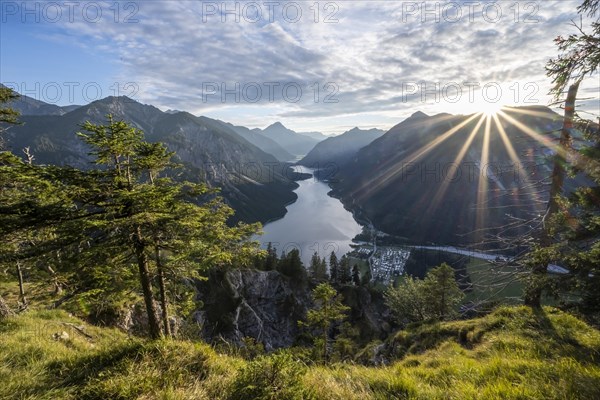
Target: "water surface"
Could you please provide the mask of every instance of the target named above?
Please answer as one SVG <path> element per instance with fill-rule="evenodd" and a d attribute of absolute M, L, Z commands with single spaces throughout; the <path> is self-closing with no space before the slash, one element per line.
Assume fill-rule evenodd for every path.
<path fill-rule="evenodd" d="M 279 255 L 283 249 L 287 252 L 294 248 L 299 248 L 303 263 L 308 267 L 312 255 L 316 250 L 321 257 L 328 256 L 334 250 L 339 257 L 351 250 L 350 246 L 352 238 L 361 232 L 361 227 L 354 219 L 351 213 L 345 209 L 340 201 L 327 195 L 331 189 L 323 182 L 313 177 L 298 182 L 299 186 L 295 191 L 299 198 L 287 207 L 287 213 L 283 218 L 267 224 L 263 227 L 264 235 L 258 238 L 265 249 L 268 242 L 272 242 Z M 294 167 L 297 172 L 313 173 L 313 169 L 298 166 Z"/>

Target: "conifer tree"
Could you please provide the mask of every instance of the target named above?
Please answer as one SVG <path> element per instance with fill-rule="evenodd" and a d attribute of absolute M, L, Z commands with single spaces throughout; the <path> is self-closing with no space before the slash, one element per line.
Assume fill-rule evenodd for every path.
<path fill-rule="evenodd" d="M 287 254 L 283 251 L 280 259 L 278 265 L 278 271 L 287 276 L 292 278 L 293 282 L 303 285 L 307 282 L 308 276 L 306 269 L 301 261 L 300 254 L 299 250 L 294 248 Z"/>
<path fill-rule="evenodd" d="M 176 181 L 165 173 L 177 167 L 171 163 L 172 154 L 162 144 L 145 142 L 142 132 L 109 116 L 106 125 L 83 124 L 80 135 L 90 148 L 95 167 L 84 171 L 66 167 L 41 167 L 24 162 L 6 151 L 0 155 L 0 199 L 1 223 L 0 232 L 6 240 L 0 247 L 0 260 L 13 262 L 44 257 L 51 252 L 61 249 L 60 265 L 70 271 L 72 291 L 99 303 L 109 293 L 131 292 L 135 281 L 142 293 L 148 316 L 148 332 L 153 339 L 161 336 L 161 321 L 166 334 L 170 336 L 168 289 L 183 277 L 195 277 L 201 269 L 231 265 L 246 265 L 259 253 L 257 243 L 248 239 L 258 231 L 259 225 L 227 226 L 226 222 L 233 212 L 215 193 L 203 184 Z M 162 316 L 158 318 L 153 286 L 158 285 Z M 19 246 L 25 240 L 30 240 L 35 233 L 35 245 Z M 133 272 L 133 264 L 137 271 L 137 280 Z"/>
<path fill-rule="evenodd" d="M 162 144 L 144 142 L 142 132 L 130 126 L 125 121 L 115 121 L 109 114 L 107 125 L 96 125 L 86 122 L 80 135 L 91 148 L 95 163 L 101 168 L 91 170 L 82 189 L 98 194 L 88 208 L 89 213 L 83 220 L 85 231 L 90 235 L 100 236 L 96 249 L 103 249 L 107 246 L 133 256 L 132 260 L 137 266 L 139 281 L 147 311 L 150 337 L 161 337 L 160 326 L 154 299 L 152 266 L 155 268 L 159 290 L 164 331 L 169 334 L 168 304 L 165 279 L 174 280 L 182 276 L 190 277 L 203 268 L 239 262 L 248 263 L 257 250 L 255 243 L 247 239 L 259 229 L 257 225 L 241 225 L 231 228 L 226 225 L 227 219 L 233 211 L 217 197 L 207 200 L 206 195 L 215 195 L 205 185 L 188 182 L 175 182 L 171 177 L 159 175 L 168 167 L 173 167 L 170 160 L 172 155 Z M 200 205 L 196 201 L 203 198 L 204 202 Z"/>
<path fill-rule="evenodd" d="M 352 281 L 352 277 L 350 263 L 349 258 L 345 255 L 343 255 L 340 260 L 339 263 L 339 283 L 342 284 L 346 284 Z"/>
<path fill-rule="evenodd" d="M 454 269 L 444 262 L 441 265 L 430 270 L 427 274 L 423 284 L 423 288 L 430 311 L 433 317 L 442 320 L 446 319 L 454 315 L 456 306 L 464 296 L 462 292 L 458 287 L 455 277 Z"/>
<path fill-rule="evenodd" d="M 590 138 L 596 145 L 588 146 L 582 151 L 576 151 L 572 145 L 572 130 L 578 129 L 592 135 L 598 130 L 597 124 L 579 117 L 576 104 L 579 88 L 584 79 L 597 73 L 600 63 L 600 23 L 596 18 L 587 33 L 582 25 L 573 24 L 579 33 L 569 35 L 568 37 L 558 36 L 555 40 L 559 52 L 558 56 L 550 60 L 546 66 L 547 75 L 552 78 L 553 87 L 551 91 L 558 103 L 562 103 L 565 92 L 563 125 L 559 142 L 554 157 L 548 201 L 541 231 L 534 249 L 525 264 L 530 268 L 530 273 L 527 277 L 524 298 L 526 304 L 537 308 L 541 307 L 542 292 L 546 289 L 555 292 L 552 288 L 553 284 L 547 273 L 548 263 L 559 259 L 557 249 L 563 239 L 556 234 L 562 230 L 556 224 L 564 215 L 565 207 L 569 207 L 564 200 L 564 181 L 570 167 L 583 171 L 593 179 L 599 159 L 592 149 L 597 145 L 597 139 Z M 577 9 L 578 14 L 594 18 L 600 11 L 600 0 L 585 0 Z M 575 165 L 569 166 L 571 160 L 575 160 Z"/>
<path fill-rule="evenodd" d="M 266 252 L 266 256 L 264 265 L 264 269 L 267 271 L 273 270 L 276 268 L 278 260 L 277 254 L 277 250 L 273 247 L 271 242 L 269 242 L 267 248 Z"/>
<path fill-rule="evenodd" d="M 19 97 L 19 95 L 11 89 L 7 87 L 0 85 L 0 151 L 4 150 L 5 146 L 3 136 L 4 131 L 11 125 L 19 124 L 18 119 L 20 113 L 7 105 L 9 103 Z"/>
<path fill-rule="evenodd" d="M 334 284 L 335 284 L 339 282 L 339 268 L 340 270 L 339 262 L 335 253 L 335 252 L 332 251 L 329 258 L 329 267 L 330 281 Z"/>
<path fill-rule="evenodd" d="M 350 308 L 342 304 L 342 298 L 338 294 L 336 290 L 327 283 L 320 283 L 312 292 L 312 297 L 316 307 L 308 311 L 307 316 L 307 321 L 306 325 L 320 331 L 321 337 L 316 343 L 321 347 L 321 353 L 324 361 L 328 361 L 328 351 L 329 331 L 331 330 L 333 323 L 341 321 L 346 317 L 346 313 Z"/>
<path fill-rule="evenodd" d="M 323 282 L 327 279 L 327 267 L 324 262 L 325 260 L 320 258 L 316 250 L 312 255 L 309 267 L 309 275 L 312 280 L 318 283 Z"/>
<path fill-rule="evenodd" d="M 359 286 L 361 283 L 361 278 L 359 269 L 357 264 L 356 263 L 352 269 L 352 281 L 355 286 Z"/>

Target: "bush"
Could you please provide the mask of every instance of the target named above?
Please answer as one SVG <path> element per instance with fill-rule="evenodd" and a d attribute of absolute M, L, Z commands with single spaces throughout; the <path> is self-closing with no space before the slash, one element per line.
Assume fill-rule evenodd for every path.
<path fill-rule="evenodd" d="M 231 400 L 244 400 L 248 399 L 265 400 L 279 400 L 306 399 L 312 397 L 309 391 L 305 389 L 301 383 L 301 379 L 306 371 L 306 366 L 302 363 L 292 357 L 288 351 L 283 351 L 272 355 L 259 357 L 253 361 L 247 363 L 238 373 L 231 386 L 231 391 L 228 397 Z"/>

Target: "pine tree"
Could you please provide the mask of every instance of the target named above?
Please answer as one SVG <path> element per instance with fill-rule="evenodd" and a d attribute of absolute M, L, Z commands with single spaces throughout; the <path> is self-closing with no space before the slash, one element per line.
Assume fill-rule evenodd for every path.
<path fill-rule="evenodd" d="M 462 292 L 458 287 L 455 277 L 454 269 L 444 262 L 441 265 L 430 270 L 427 274 L 422 287 L 431 315 L 435 318 L 442 320 L 446 319 L 454 315 L 456 306 L 464 296 Z"/>
<path fill-rule="evenodd" d="M 340 270 L 339 262 L 335 253 L 335 252 L 332 251 L 330 255 L 329 262 L 329 267 L 330 281 L 334 284 L 338 283 L 339 281 L 339 268 Z"/>
<path fill-rule="evenodd" d="M 390 286 L 385 293 L 385 300 L 386 304 L 390 309 L 395 320 L 400 323 L 406 320 L 409 322 L 423 321 L 430 318 L 430 311 L 426 291 L 423 280 L 418 279 L 406 275 L 397 287 Z"/>
<path fill-rule="evenodd" d="M 333 323 L 341 321 L 346 317 L 346 313 L 350 308 L 342 304 L 342 298 L 338 295 L 336 290 L 327 283 L 320 283 L 312 292 L 312 297 L 315 304 L 315 308 L 308 311 L 307 316 L 307 321 L 306 325 L 320 331 L 321 336 L 320 340 L 316 340 L 316 344 L 321 347 L 321 353 L 324 361 L 328 361 L 328 350 L 329 332 Z"/>
<path fill-rule="evenodd" d="M 328 268 L 327 263 L 325 258 L 322 258 L 319 270 L 319 278 L 321 282 L 329 281 L 330 277 L 328 273 Z"/>
<path fill-rule="evenodd" d="M 18 124 L 18 120 L 19 112 L 4 105 L 19 97 L 12 89 L 2 86 L 0 89 L 0 152 L 4 149 L 5 145 L 3 136 L 2 135 L 7 128 L 6 125 L 11 125 Z M 21 297 L 21 301 L 26 304 L 26 300 L 24 295 L 23 288 L 22 276 L 19 261 L 15 263 L 16 266 L 20 289 Z M 0 296 L 0 317 L 5 316 L 10 314 L 10 309 Z M 4 189 L 4 184 L 2 184 L 1 188 Z"/>
<path fill-rule="evenodd" d="M 453 269 L 445 263 L 430 270 L 423 281 L 409 276 L 405 277 L 397 287 L 389 287 L 385 293 L 385 300 L 395 319 L 399 322 L 407 321 L 411 322 L 431 319 L 442 320 L 447 319 L 455 315 L 457 305 L 464 296 L 458 287 Z"/>
<path fill-rule="evenodd" d="M 138 269 L 139 279 L 148 316 L 150 337 L 161 337 L 160 326 L 157 316 L 152 283 L 152 265 L 156 270 L 162 313 L 162 322 L 165 332 L 169 334 L 169 324 L 166 279 L 175 280 L 182 276 L 193 277 L 195 272 L 205 268 L 230 264 L 235 262 L 248 263 L 256 253 L 256 244 L 247 240 L 258 230 L 258 225 L 240 225 L 228 228 L 226 221 L 234 212 L 217 197 L 211 199 L 207 197 L 215 193 L 204 185 L 187 182 L 179 183 L 168 177 L 159 174 L 169 167 L 173 167 L 170 160 L 172 155 L 162 144 L 145 142 L 141 131 L 131 127 L 123 121 L 115 121 L 108 115 L 108 125 L 95 125 L 88 122 L 83 126 L 84 133 L 79 134 L 91 148 L 96 164 L 103 168 L 90 171 L 84 190 L 101 191 L 92 203 L 89 215 L 83 220 L 89 233 L 103 236 L 97 247 L 102 249 L 107 246 L 117 249 L 124 244 L 132 251 Z M 193 200 L 205 199 L 200 205 Z"/>
<path fill-rule="evenodd" d="M 352 281 L 355 286 L 360 286 L 361 282 L 361 278 L 359 269 L 357 264 L 356 263 L 352 269 Z"/>
<path fill-rule="evenodd" d="M 318 283 L 323 282 L 327 280 L 327 267 L 324 259 L 321 259 L 316 251 L 312 255 L 309 267 L 309 275 L 312 280 Z"/>
<path fill-rule="evenodd" d="M 11 125 L 19 124 L 18 119 L 20 113 L 12 108 L 6 105 L 20 96 L 11 89 L 7 87 L 0 86 L 0 151 L 2 151 L 5 146 L 3 136 L 4 131 Z"/>
<path fill-rule="evenodd" d="M 80 135 L 90 147 L 96 167 L 85 171 L 64 167 L 39 167 L 22 161 L 10 153 L 0 153 L 0 188 L 1 234 L 10 240 L 0 245 L 0 261 L 16 261 L 43 257 L 59 248 L 64 253 L 59 260 L 62 268 L 69 268 L 73 289 L 90 301 L 99 302 L 119 292 L 131 292 L 136 280 L 142 293 L 148 316 L 150 337 L 156 338 L 162 335 L 155 300 L 153 284 L 158 283 L 162 325 L 169 336 L 168 292 L 170 283 L 176 286 L 181 277 L 194 277 L 202 269 L 236 264 L 247 265 L 258 253 L 257 244 L 249 239 L 258 229 L 258 225 L 238 225 L 230 228 L 226 222 L 233 212 L 214 192 L 202 184 L 176 181 L 160 174 L 167 168 L 174 168 L 170 161 L 172 154 L 161 144 L 144 142 L 142 132 L 121 121 L 115 121 L 109 115 L 107 125 L 84 124 Z M 35 233 L 35 246 L 18 246 L 22 241 Z M 137 266 L 137 280 L 132 272 L 131 265 Z"/>
<path fill-rule="evenodd" d="M 346 284 L 350 282 L 352 278 L 350 265 L 350 261 L 346 255 L 343 255 L 340 260 L 339 263 L 339 283 L 342 284 Z"/>
<path fill-rule="evenodd" d="M 579 117 L 576 111 L 576 101 L 580 85 L 586 77 L 593 76 L 598 70 L 600 63 L 600 22 L 597 20 L 590 25 L 591 33 L 586 33 L 581 25 L 573 24 L 579 32 L 566 37 L 560 36 L 554 39 L 560 54 L 546 64 L 547 75 L 553 79 L 551 92 L 561 103 L 564 92 L 568 87 L 564 108 L 563 127 L 554 158 L 549 197 L 543 221 L 543 226 L 534 249 L 526 263 L 532 271 L 527 278 L 524 299 L 526 304 L 537 308 L 541 307 L 541 297 L 544 290 L 551 290 L 554 282 L 548 277 L 547 270 L 548 263 L 561 259 L 555 255 L 562 239 L 557 234 L 557 220 L 561 220 L 565 204 L 563 193 L 564 182 L 569 166 L 569 160 L 575 160 L 575 168 L 581 167 L 581 159 L 587 159 L 587 165 L 582 170 L 592 176 L 595 170 L 588 155 L 574 150 L 572 144 L 572 132 L 574 128 L 590 133 L 590 125 L 597 125 Z M 585 0 L 577 9 L 578 13 L 594 17 L 600 10 L 600 0 Z M 592 132 L 598 128 L 591 128 Z"/>
<path fill-rule="evenodd" d="M 271 242 L 269 242 L 267 248 L 266 252 L 267 252 L 264 265 L 264 270 L 268 271 L 273 270 L 276 268 L 278 260 L 277 254 L 277 250 L 273 247 Z"/>
<path fill-rule="evenodd" d="M 302 285 L 306 283 L 308 279 L 308 275 L 306 270 L 300 258 L 300 254 L 298 249 L 293 249 L 288 253 L 282 252 L 282 255 L 280 259 L 277 267 L 278 271 L 292 279 L 293 282 Z"/>

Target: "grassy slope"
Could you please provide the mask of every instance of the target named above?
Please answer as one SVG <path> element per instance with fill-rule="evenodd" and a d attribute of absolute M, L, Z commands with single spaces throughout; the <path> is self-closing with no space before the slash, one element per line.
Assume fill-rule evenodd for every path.
<path fill-rule="evenodd" d="M 62 311 L 31 311 L 0 323 L 0 399 L 192 399 L 258 398 L 373 399 L 415 398 L 422 399 L 600 399 L 600 333 L 574 317 L 549 308 L 542 313 L 533 313 L 525 307 L 502 308 L 482 319 L 416 326 L 398 333 L 385 344 L 387 355 L 398 360 L 386 367 L 367 367 L 348 364 L 302 367 L 299 371 L 286 372 L 285 359 L 264 358 L 251 362 L 218 353 L 207 345 L 182 341 L 163 341 L 153 342 L 132 338 L 117 330 L 90 326 Z M 83 326 L 94 339 L 89 339 L 64 322 Z M 64 331 L 70 335 L 68 340 L 54 340 L 52 334 Z M 253 382 L 256 387 L 248 388 L 248 382 Z"/>

